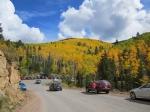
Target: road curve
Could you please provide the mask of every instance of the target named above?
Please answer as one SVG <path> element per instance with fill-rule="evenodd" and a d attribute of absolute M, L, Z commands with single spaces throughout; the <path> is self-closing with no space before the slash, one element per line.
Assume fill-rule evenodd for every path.
<path fill-rule="evenodd" d="M 150 112 L 150 101 L 143 101 L 139 100 L 135 101 L 134 102 L 129 100 L 129 98 L 119 97 L 110 95 L 102 94 L 87 94 L 83 91 L 66 89 L 60 92 L 52 92 L 48 91 L 48 87 L 45 86 L 41 84 L 39 85 L 34 84 L 34 81 L 25 81 L 25 84 L 26 82 L 28 88 L 34 92 L 37 96 L 39 96 L 42 106 L 42 112 Z"/>

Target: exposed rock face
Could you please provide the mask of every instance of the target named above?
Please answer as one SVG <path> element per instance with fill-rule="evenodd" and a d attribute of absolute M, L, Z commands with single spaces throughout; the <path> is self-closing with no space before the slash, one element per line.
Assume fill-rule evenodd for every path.
<path fill-rule="evenodd" d="M 7 85 L 8 87 L 9 81 L 9 77 L 8 76 L 9 74 L 7 68 L 7 61 L 2 51 L 0 51 L 0 90 L 3 90 Z"/>
<path fill-rule="evenodd" d="M 21 93 L 18 88 L 18 84 L 20 80 L 19 70 L 18 72 L 17 67 L 18 66 L 14 63 L 11 63 L 11 64 L 7 62 L 7 60 L 3 52 L 1 50 L 0 52 L 0 89 L 1 93 L 9 97 L 12 102 L 17 102 L 17 101 L 22 99 L 23 98 Z"/>

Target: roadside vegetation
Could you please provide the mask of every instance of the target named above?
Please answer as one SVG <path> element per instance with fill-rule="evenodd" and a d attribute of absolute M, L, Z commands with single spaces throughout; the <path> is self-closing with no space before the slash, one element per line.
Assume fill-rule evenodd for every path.
<path fill-rule="evenodd" d="M 15 60 L 18 62 L 22 76 L 30 76 L 35 74 L 44 73 L 51 77 L 52 74 L 56 74 L 63 79 L 63 82 L 70 86 L 74 86 L 81 87 L 85 86 L 87 83 L 93 80 L 103 79 L 108 80 L 112 83 L 113 87 L 122 91 L 127 91 L 133 88 L 142 84 L 150 81 L 150 33 L 141 34 L 141 36 L 138 32 L 136 37 L 132 37 L 131 39 L 119 42 L 117 39 L 115 43 L 108 43 L 97 40 L 92 40 L 87 38 L 85 39 L 81 39 L 71 38 L 54 42 L 45 43 L 37 44 L 25 44 L 20 40 L 17 42 L 12 42 L 9 40 L 5 40 L 1 34 L 0 41 L 0 49 L 2 49 L 9 60 Z"/>
<path fill-rule="evenodd" d="M 9 98 L 2 96 L 0 96 L 0 112 L 13 112 L 13 107 L 14 107 L 10 102 Z M 12 105 L 12 106 L 11 107 L 11 105 Z"/>

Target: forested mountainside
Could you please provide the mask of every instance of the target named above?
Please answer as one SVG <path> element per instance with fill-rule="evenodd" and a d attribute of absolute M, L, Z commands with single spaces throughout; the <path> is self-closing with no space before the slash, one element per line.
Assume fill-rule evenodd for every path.
<path fill-rule="evenodd" d="M 101 78 L 111 80 L 114 85 L 115 88 L 125 89 L 128 90 L 143 83 L 146 83 L 150 81 L 150 33 L 145 33 L 141 35 L 138 34 L 136 37 L 132 37 L 131 39 L 119 42 L 114 43 L 112 47 L 107 51 L 103 54 L 101 61 L 99 62 L 98 69 L 98 76 Z"/>
<path fill-rule="evenodd" d="M 80 86 L 84 85 L 85 80 L 104 79 L 110 80 L 115 88 L 125 89 L 129 89 L 135 85 L 138 84 L 144 83 L 149 81 L 150 71 L 150 33 L 145 33 L 141 35 L 138 33 L 136 37 L 133 37 L 128 40 L 123 41 L 114 43 L 108 43 L 97 40 L 85 39 L 81 39 L 71 38 L 54 42 L 45 43 L 39 44 L 25 44 L 20 41 L 14 43 L 7 40 L 8 41 L 0 40 L 0 47 L 5 53 L 9 60 L 17 60 L 19 64 L 22 75 L 29 75 L 41 72 L 49 74 L 57 74 L 64 77 L 68 80 L 73 78 L 77 80 L 76 84 Z"/>

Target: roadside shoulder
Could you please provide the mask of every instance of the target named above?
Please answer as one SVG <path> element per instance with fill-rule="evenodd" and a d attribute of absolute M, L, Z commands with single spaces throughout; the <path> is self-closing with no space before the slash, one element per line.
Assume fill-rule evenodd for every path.
<path fill-rule="evenodd" d="M 112 91 L 111 90 L 110 95 L 114 96 L 123 97 L 129 97 L 129 92 L 124 92 L 116 91 L 118 92 L 114 91 Z"/>
<path fill-rule="evenodd" d="M 22 105 L 21 103 L 17 108 L 15 112 L 42 112 L 41 106 L 42 107 L 41 103 L 41 99 L 33 92 L 32 91 L 28 91 L 24 94 L 26 94 L 26 98 L 23 103 L 22 101 Z"/>

